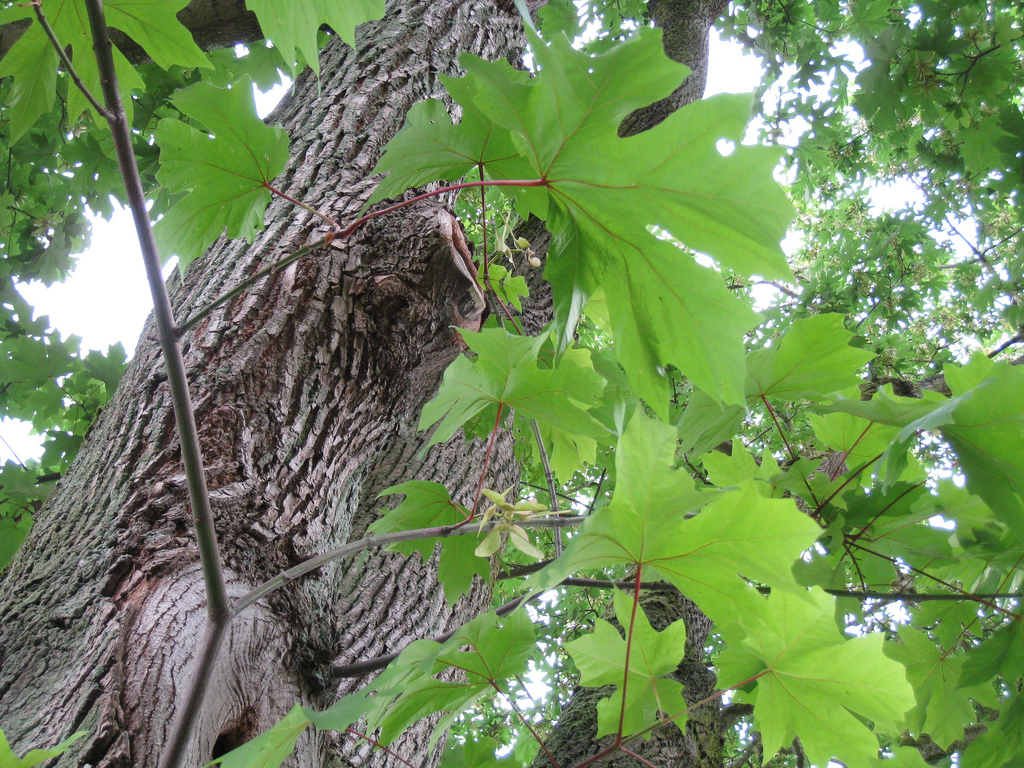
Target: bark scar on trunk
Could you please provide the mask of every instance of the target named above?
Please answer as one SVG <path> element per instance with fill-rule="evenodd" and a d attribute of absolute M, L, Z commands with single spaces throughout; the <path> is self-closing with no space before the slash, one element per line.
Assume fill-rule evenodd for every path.
<path fill-rule="evenodd" d="M 439 229 L 443 241 L 447 242 L 454 265 L 465 278 L 469 285 L 467 292 L 457 302 L 456 306 L 465 323 L 456 323 L 461 327 L 465 327 L 473 331 L 479 331 L 486 314 L 486 302 L 484 294 L 477 277 L 477 271 L 461 223 L 447 209 L 440 209 L 438 213 Z"/>

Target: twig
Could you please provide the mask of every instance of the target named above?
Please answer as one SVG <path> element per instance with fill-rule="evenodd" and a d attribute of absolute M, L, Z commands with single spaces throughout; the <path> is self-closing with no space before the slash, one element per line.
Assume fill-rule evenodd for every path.
<path fill-rule="evenodd" d="M 760 280 L 753 283 L 756 285 L 768 285 L 775 288 L 784 294 L 796 300 L 801 300 L 801 295 L 777 281 L 773 280 L 770 281 Z"/>
<path fill-rule="evenodd" d="M 215 309 L 236 296 L 263 277 L 276 271 L 319 248 L 329 245 L 333 240 L 347 240 L 364 224 L 376 217 L 402 208 L 423 200 L 468 187 L 499 186 L 523 186 L 528 187 L 545 186 L 547 182 L 542 180 L 491 180 L 480 182 L 469 182 L 446 186 L 414 197 L 360 217 L 343 228 L 333 219 L 265 183 L 263 186 L 273 193 L 311 212 L 329 223 L 340 231 L 330 233 L 320 240 L 301 248 L 251 276 L 176 327 L 176 332 L 179 337 L 187 330 L 205 318 Z"/>
<path fill-rule="evenodd" d="M 281 258 L 242 281 L 234 288 L 226 292 L 209 304 L 192 315 L 176 327 L 176 332 L 179 337 L 186 331 L 204 319 L 213 311 L 241 293 L 248 287 L 254 284 L 264 277 L 282 269 L 302 257 L 328 244 L 333 236 L 328 236 L 315 242 L 300 248 L 293 253 Z"/>
<path fill-rule="evenodd" d="M 262 186 L 273 194 L 278 196 L 311 213 L 331 225 L 337 232 L 343 228 L 331 217 L 277 189 L 267 182 L 263 181 Z"/>
<path fill-rule="evenodd" d="M 49 23 L 42 10 L 42 0 L 30 0 L 39 22 L 47 36 L 56 50 L 61 61 L 71 79 L 100 117 L 111 121 L 111 114 L 92 94 L 81 79 Z"/>
<path fill-rule="evenodd" d="M 0 433 L 0 442 L 3 442 L 4 445 L 15 460 L 26 472 L 28 469 L 24 462 L 23 462 L 13 448 Z"/>
<path fill-rule="evenodd" d="M 726 768 L 740 768 L 745 764 L 749 764 L 749 760 L 753 753 L 760 746 L 760 735 L 754 731 L 752 741 L 732 760 L 723 767 Z"/>
<path fill-rule="evenodd" d="M 828 588 L 822 590 L 831 596 L 851 598 L 861 600 L 877 600 L 891 602 L 903 601 L 908 602 L 956 601 L 971 600 L 978 602 L 983 600 L 1002 599 L 1024 599 L 1024 592 L 969 593 L 965 592 L 949 593 L 898 593 L 868 590 L 847 590 Z M 586 588 L 629 590 L 635 586 L 634 580 L 614 580 L 574 577 L 561 580 L 557 586 L 572 586 Z M 500 581 L 516 578 L 535 572 L 551 561 L 516 568 L 511 572 L 500 572 L 496 578 Z M 640 589 L 655 592 L 679 592 L 678 588 L 669 582 L 659 581 L 646 581 L 640 583 Z M 771 594 L 771 587 L 757 586 L 754 588 L 761 594 Z"/>
<path fill-rule="evenodd" d="M 490 180 L 459 183 L 421 194 L 374 212 L 369 213 L 357 219 L 343 229 L 337 236 L 341 239 L 346 239 L 365 223 L 372 219 L 435 196 L 449 192 L 470 188 L 490 186 L 540 187 L 549 185 L 546 178 L 530 180 Z"/>
<path fill-rule="evenodd" d="M 540 431 L 539 425 L 536 419 L 531 419 L 532 430 L 536 441 L 541 459 L 544 472 L 547 481 L 550 498 L 550 509 L 554 512 L 558 512 L 558 495 L 555 484 L 554 477 L 550 465 L 549 459 Z M 563 548 L 563 542 L 560 528 L 555 528 L 555 550 L 556 558 L 561 556 Z"/>
<path fill-rule="evenodd" d="M 531 724 L 522 713 L 515 702 L 515 698 L 506 694 L 497 684 L 495 681 L 491 681 L 492 687 L 502 695 L 508 703 L 510 707 L 537 742 L 540 748 L 545 754 L 555 768 L 560 768 L 559 764 L 549 750 L 544 741 L 539 735 Z"/>
<path fill-rule="evenodd" d="M 1019 333 L 1002 344 L 992 352 L 988 353 L 988 358 L 994 358 L 1011 346 L 1024 342 L 1024 333 Z"/>
<path fill-rule="evenodd" d="M 280 587 L 314 571 L 335 560 L 369 549 L 406 541 L 433 538 L 443 538 L 489 531 L 502 522 L 497 520 L 486 524 L 480 529 L 463 524 L 449 525 L 395 532 L 367 537 L 338 547 L 308 559 L 268 580 L 236 600 L 232 611 L 237 614 Z M 568 517 L 544 517 L 518 522 L 519 526 L 537 528 L 579 525 L 585 519 L 581 516 Z"/>
<path fill-rule="evenodd" d="M 374 746 L 378 747 L 387 754 L 390 755 L 410 768 L 416 768 L 416 766 L 408 760 L 402 757 L 392 750 L 371 737 L 360 732 L 348 726 L 345 731 L 356 737 L 356 740 L 363 739 Z"/>

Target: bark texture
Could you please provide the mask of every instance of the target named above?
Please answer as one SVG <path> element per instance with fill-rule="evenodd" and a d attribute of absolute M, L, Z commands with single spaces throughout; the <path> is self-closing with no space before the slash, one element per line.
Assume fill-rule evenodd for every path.
<path fill-rule="evenodd" d="M 446 232 L 454 224 L 448 210 L 435 201 L 376 220 L 349 241 L 295 263 L 212 314 L 183 340 L 222 552 L 232 592 L 239 593 L 315 553 L 360 536 L 376 515 L 378 493 L 388 485 L 417 477 L 443 481 L 461 501 L 471 503 L 482 458 L 481 448 L 456 441 L 421 456 L 422 438 L 414 431 L 418 412 L 461 347 L 452 325 L 474 325 L 478 319 L 460 314 L 469 285 L 455 266 Z M 90 734 L 75 745 L 69 765 L 153 766 L 169 727 L 205 622 L 203 587 L 162 362 L 149 325 L 117 395 L 96 422 L 79 459 L 53 495 L 8 574 L 0 600 L 0 721 L 16 751 L 55 742 L 80 729 Z M 431 563 L 377 553 L 357 563 L 339 563 L 278 592 L 232 625 L 187 764 L 200 765 L 277 721 L 296 700 L 319 707 L 334 699 L 329 664 L 398 650 L 413 639 L 431 636 L 479 612 L 489 595 L 480 587 L 452 611 L 445 604 Z M 368 172 L 414 102 L 444 94 L 438 75 L 456 73 L 455 55 L 468 50 L 488 58 L 519 55 L 522 25 L 510 3 L 422 1 L 395 3 L 384 20 L 360 28 L 356 52 L 333 40 L 322 55 L 320 82 L 306 72 L 274 116 L 292 136 L 292 160 L 274 186 L 342 221 L 351 220 L 375 185 Z M 267 210 L 267 229 L 252 243 L 218 241 L 172 292 L 177 317 L 185 317 L 266 264 L 318 237 L 314 217 L 279 200 Z M 509 445 L 499 445 L 488 485 L 506 488 L 516 476 Z M 324 765 L 332 746 L 309 736 L 292 764 Z M 426 765 L 427 724 L 395 748 L 400 754 Z M 362 765 L 379 762 L 360 753 Z"/>
<path fill-rule="evenodd" d="M 708 63 L 709 31 L 712 25 L 728 6 L 728 0 L 650 0 L 648 7 L 652 21 L 663 31 L 663 43 L 666 55 L 672 59 L 687 66 L 691 71 L 680 86 L 670 95 L 647 107 L 637 110 L 625 118 L 618 131 L 621 137 L 631 136 L 654 127 L 679 108 L 703 97 L 707 81 Z"/>

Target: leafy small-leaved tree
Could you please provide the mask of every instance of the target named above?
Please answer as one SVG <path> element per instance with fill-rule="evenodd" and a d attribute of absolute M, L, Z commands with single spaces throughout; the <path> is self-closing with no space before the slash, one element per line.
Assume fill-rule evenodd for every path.
<path fill-rule="evenodd" d="M 0 9 L 1 136 L 7 163 L 0 200 L 1 409 L 48 434 L 41 459 L 1 470 L 0 766 L 31 766 L 52 758 L 79 766 L 497 766 L 849 766 L 1004 768 L 1024 761 L 1020 594 L 1024 541 L 1024 374 L 1010 359 L 1022 340 L 1021 10 L 1013 3 L 660 0 L 613 3 L 423 0 L 249 0 L 37 0 Z M 155 312 L 128 367 L 121 350 L 83 355 L 19 297 L 18 281 L 60 279 L 89 235 L 85 207 L 108 214 L 111 195 L 132 207 L 152 289 Z M 711 25 L 763 57 L 761 98 L 728 94 L 703 99 Z M 295 77 L 288 96 L 264 123 L 253 112 L 251 89 L 276 83 L 282 70 Z M 879 190 L 894 183 L 913 193 L 905 208 L 879 206 Z M 779 246 L 793 220 L 800 243 L 787 260 Z M 160 262 L 175 255 L 179 272 L 165 287 Z"/>

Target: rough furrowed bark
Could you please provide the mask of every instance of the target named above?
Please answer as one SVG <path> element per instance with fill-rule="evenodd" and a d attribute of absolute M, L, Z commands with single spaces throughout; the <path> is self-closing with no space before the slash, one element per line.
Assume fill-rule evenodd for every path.
<path fill-rule="evenodd" d="M 420 407 L 435 392 L 443 369 L 462 349 L 453 325 L 475 325 L 458 311 L 468 287 L 453 264 L 450 244 L 442 234 L 452 215 L 438 203 L 427 203 L 376 220 L 349 240 L 297 262 L 216 311 L 183 339 L 217 526 L 233 594 L 241 592 L 311 555 L 360 535 L 375 516 L 377 494 L 388 485 L 415 477 L 445 481 L 457 499 L 471 503 L 482 460 L 481 446 L 452 443 L 421 456 L 422 438 L 414 430 Z M 0 601 L 0 719 L 15 751 L 54 743 L 80 728 L 89 732 L 65 761 L 94 766 L 155 765 L 206 620 L 202 584 L 162 363 L 149 326 L 117 395 L 95 424 L 79 459 L 59 485 L 9 572 Z M 186 764 L 200 765 L 277 721 L 296 700 L 320 707 L 334 698 L 329 662 L 386 653 L 470 618 L 487 602 L 486 590 L 478 589 L 453 611 L 446 607 L 431 563 L 377 554 L 356 564 L 337 564 L 280 591 L 236 620 L 211 679 L 210 694 Z M 352 219 L 374 187 L 368 173 L 414 101 L 443 95 L 438 75 L 455 72 L 454 54 L 467 50 L 490 58 L 517 54 L 522 26 L 512 6 L 436 1 L 396 3 L 383 21 L 360 28 L 356 53 L 333 40 L 323 54 L 319 83 L 307 70 L 274 117 L 292 136 L 292 161 L 274 186 L 344 222 Z M 267 210 L 267 229 L 252 243 L 218 241 L 173 291 L 176 316 L 182 319 L 263 266 L 322 235 L 314 217 L 279 200 Z M 502 445 L 486 483 L 505 488 L 515 476 L 510 448 Z M 322 765 L 329 748 L 311 736 L 302 743 L 294 764 Z M 423 734 L 413 733 L 399 750 L 423 762 Z"/>

